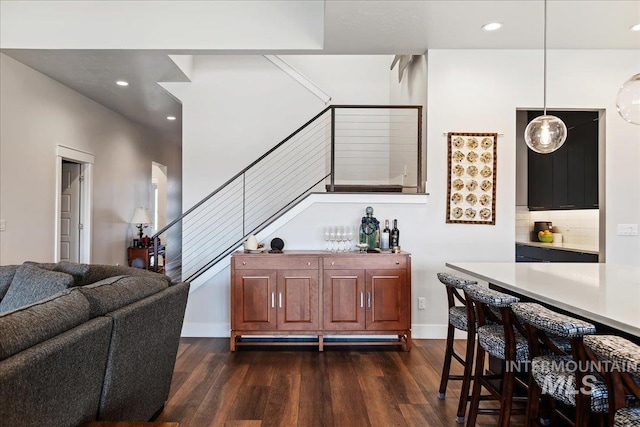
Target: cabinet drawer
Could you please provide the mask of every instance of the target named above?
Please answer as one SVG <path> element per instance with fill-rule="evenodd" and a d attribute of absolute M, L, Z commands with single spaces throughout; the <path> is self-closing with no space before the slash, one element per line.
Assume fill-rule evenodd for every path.
<path fill-rule="evenodd" d="M 366 254 L 368 255 L 357 256 L 335 257 L 325 257 L 323 260 L 323 266 L 325 270 L 338 269 L 391 269 L 396 268 L 405 269 L 407 265 L 407 257 L 402 255 L 390 255 L 382 254 L 378 255 L 374 254 Z"/>
<path fill-rule="evenodd" d="M 319 261 L 318 257 L 294 257 L 288 256 L 286 257 L 279 254 L 262 254 L 264 255 L 250 256 L 234 256 L 235 268 L 239 270 L 254 269 L 276 269 L 280 270 L 295 269 L 318 269 L 319 265 Z"/>

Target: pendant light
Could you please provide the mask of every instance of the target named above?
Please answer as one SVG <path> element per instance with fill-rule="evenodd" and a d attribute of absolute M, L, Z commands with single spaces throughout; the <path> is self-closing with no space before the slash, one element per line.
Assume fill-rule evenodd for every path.
<path fill-rule="evenodd" d="M 616 104 L 617 110 L 623 119 L 632 124 L 640 125 L 640 73 L 633 76 L 623 84 L 618 93 L 616 100 Z"/>
<path fill-rule="evenodd" d="M 538 153 L 545 154 L 553 152 L 560 148 L 565 142 L 567 135 L 567 129 L 562 120 L 555 116 L 546 114 L 546 79 L 547 73 L 546 60 L 547 54 L 546 41 L 547 7 L 547 0 L 544 0 L 544 46 L 543 50 L 544 54 L 543 59 L 544 66 L 543 87 L 543 115 L 532 120 L 527 126 L 525 130 L 525 142 L 530 149 Z"/>

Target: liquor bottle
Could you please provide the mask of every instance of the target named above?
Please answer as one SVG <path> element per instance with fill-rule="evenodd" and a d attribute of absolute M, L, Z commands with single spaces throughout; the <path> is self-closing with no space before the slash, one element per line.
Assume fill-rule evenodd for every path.
<path fill-rule="evenodd" d="M 389 220 L 385 220 L 385 226 L 383 230 L 382 230 L 380 242 L 380 249 L 386 251 L 390 250 L 390 237 Z"/>
<path fill-rule="evenodd" d="M 390 237 L 390 242 L 391 248 L 395 248 L 400 246 L 399 243 L 399 237 L 400 233 L 398 228 L 397 227 L 397 219 L 393 219 L 393 229 L 391 230 Z"/>

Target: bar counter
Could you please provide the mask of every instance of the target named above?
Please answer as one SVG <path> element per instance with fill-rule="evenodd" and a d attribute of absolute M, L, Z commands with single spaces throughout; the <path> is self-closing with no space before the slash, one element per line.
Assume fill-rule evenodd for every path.
<path fill-rule="evenodd" d="M 624 332 L 640 340 L 640 267 L 598 263 L 483 263 L 449 262 L 445 266 L 530 299 L 595 322 L 615 330 Z"/>

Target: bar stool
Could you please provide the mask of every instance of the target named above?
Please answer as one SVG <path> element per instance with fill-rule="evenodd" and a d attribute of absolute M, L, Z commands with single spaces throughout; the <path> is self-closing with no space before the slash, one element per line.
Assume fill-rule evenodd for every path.
<path fill-rule="evenodd" d="M 608 425 L 616 427 L 623 427 L 640 426 L 640 408 L 626 406 L 630 403 L 629 395 L 637 400 L 633 404 L 638 405 L 640 398 L 640 347 L 630 341 L 618 336 L 604 335 L 598 336 L 597 335 L 584 337 L 584 344 L 591 359 L 606 363 L 600 363 L 600 372 L 604 374 L 607 384 L 609 396 L 609 410 Z"/>
<path fill-rule="evenodd" d="M 510 308 L 512 304 L 518 302 L 519 298 L 478 285 L 471 285 L 464 288 L 464 292 L 468 302 L 467 306 L 469 323 L 477 322 L 478 342 L 473 379 L 473 389 L 471 403 L 466 425 L 470 427 L 475 426 L 478 413 L 499 413 L 498 426 L 503 427 L 509 426 L 514 401 L 525 401 L 525 397 L 514 397 L 514 389 L 516 384 L 526 387 L 526 383 L 516 378 L 514 366 L 517 362 L 526 362 L 528 358 L 528 350 L 527 341 L 523 334 L 525 329 L 517 321 Z M 506 362 L 506 369 L 500 374 L 484 374 L 484 361 L 487 353 Z M 500 410 L 484 409 L 479 408 L 480 400 L 500 400 Z M 492 382 L 496 380 L 501 380 L 502 386 L 499 390 Z M 482 387 L 489 391 L 489 395 L 481 395 Z"/>
<path fill-rule="evenodd" d="M 542 413 L 550 409 L 553 426 L 557 424 L 557 416 L 562 417 L 563 421 L 578 426 L 588 425 L 591 413 L 604 414 L 607 410 L 607 390 L 602 378 L 593 371 L 587 371 L 588 366 L 583 344 L 583 336 L 595 333 L 595 326 L 587 322 L 555 312 L 535 303 L 515 303 L 511 307 L 514 314 L 526 325 L 531 363 L 529 381 L 526 426 L 538 421 Z M 556 410 L 555 401 L 568 405 L 576 408 L 575 422 L 571 421 L 566 415 Z M 552 397 L 554 402 L 549 402 L 544 397 L 543 412 L 539 405 L 543 395 Z M 590 395 L 583 392 L 585 388 L 590 388 Z M 547 408 L 548 402 L 553 404 L 551 408 Z M 570 346 L 565 346 L 568 338 Z"/>
<path fill-rule="evenodd" d="M 449 378 L 453 380 L 461 380 L 462 384 L 456 420 L 460 424 L 464 423 L 466 408 L 469 397 L 469 391 L 472 374 L 473 358 L 475 343 L 475 323 L 469 327 L 467 316 L 467 301 L 460 293 L 466 286 L 478 284 L 476 281 L 467 280 L 447 273 L 438 273 L 436 277 L 446 286 L 448 303 L 448 327 L 445 353 L 438 398 L 444 399 Z M 454 350 L 454 339 L 455 329 L 467 332 L 466 352 L 464 358 Z M 454 357 L 464 368 L 463 375 L 450 375 L 451 361 Z M 463 305 L 456 307 L 456 300 Z"/>

